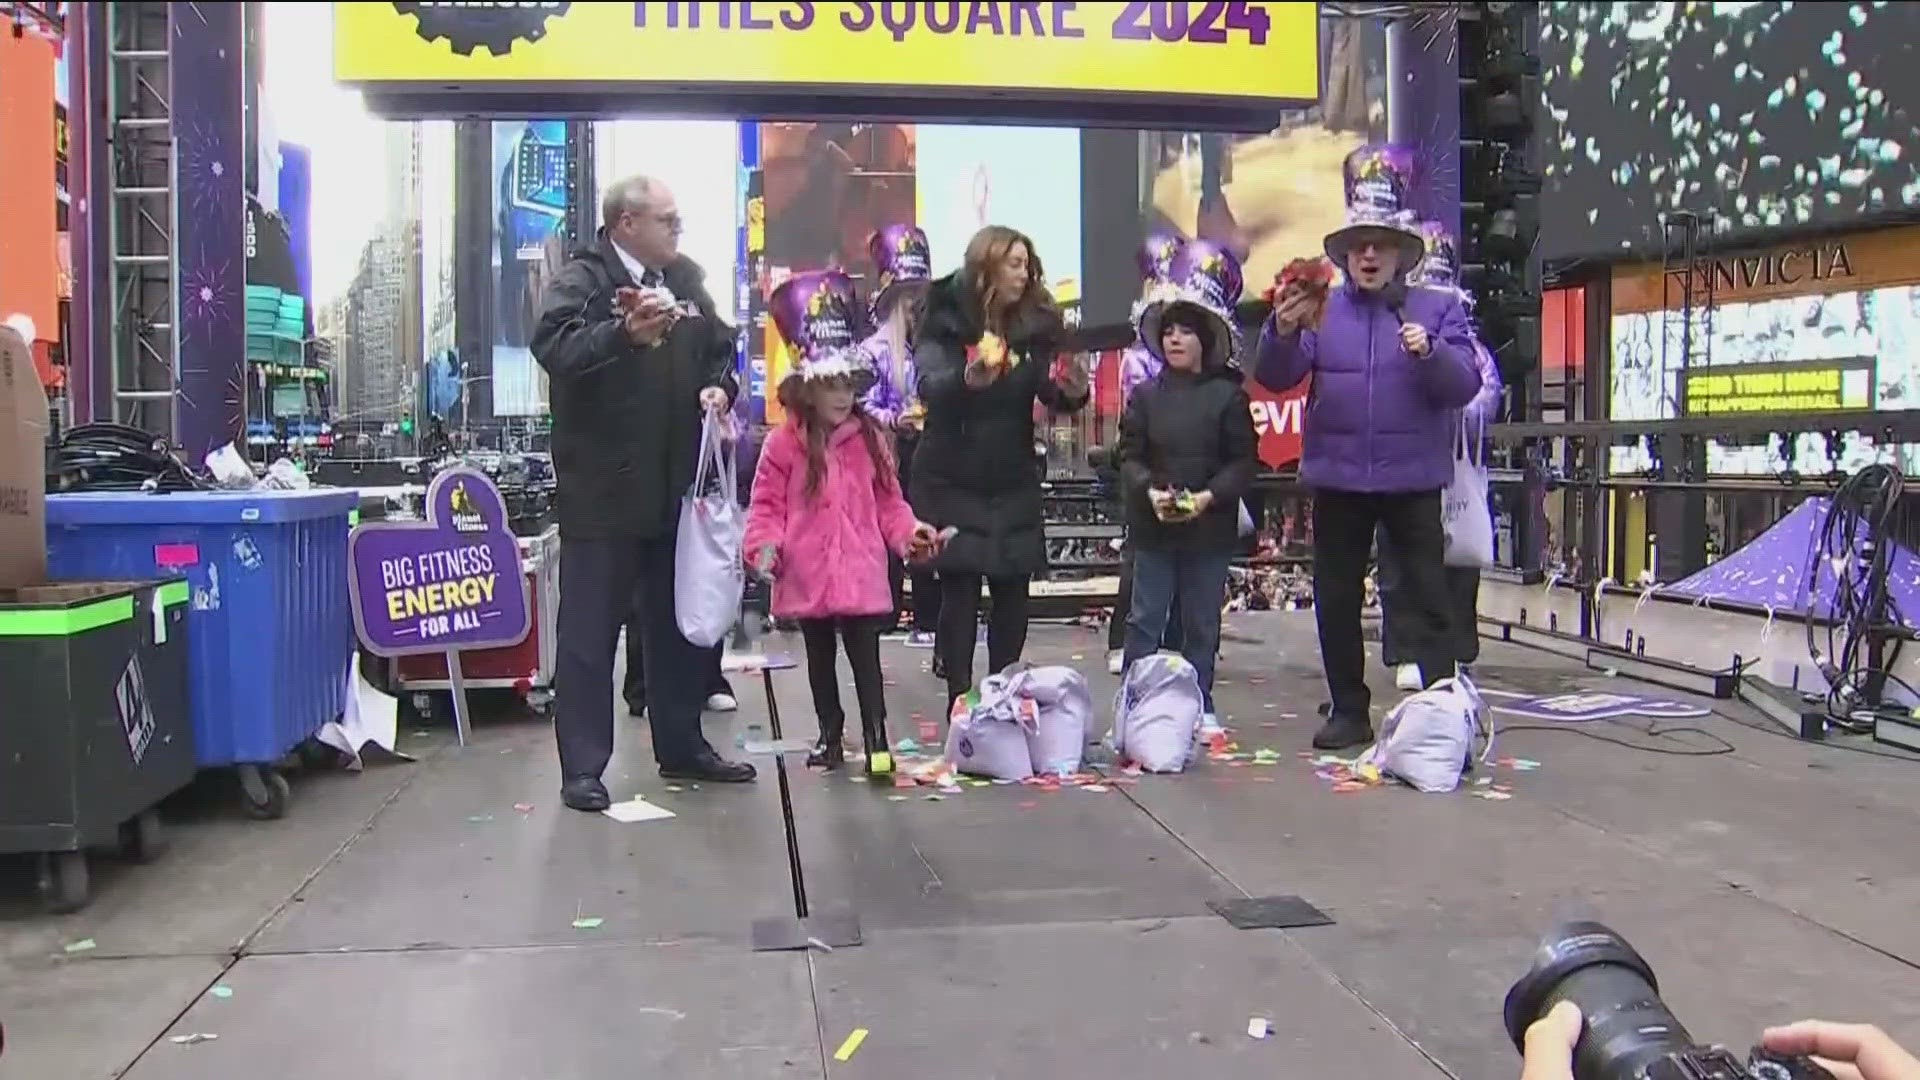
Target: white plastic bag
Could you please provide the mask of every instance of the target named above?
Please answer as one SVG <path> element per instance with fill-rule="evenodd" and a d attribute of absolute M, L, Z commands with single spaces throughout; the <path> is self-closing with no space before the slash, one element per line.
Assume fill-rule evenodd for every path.
<path fill-rule="evenodd" d="M 1000 676 L 1009 692 L 1032 700 L 1038 709 L 1034 727 L 1026 734 L 1033 771 L 1044 775 L 1063 776 L 1078 773 L 1082 763 L 1087 734 L 1092 718 L 1092 701 L 1086 678 L 1073 668 L 1062 666 L 1025 667 L 1020 665 Z"/>
<path fill-rule="evenodd" d="M 693 645 L 707 649 L 723 642 L 736 620 L 744 592 L 745 570 L 741 555 L 745 516 L 736 502 L 737 485 L 734 458 L 725 440 L 727 419 L 707 414 L 693 484 L 683 498 L 676 536 L 674 601 L 676 621 L 683 636 Z M 717 488 L 710 482 L 718 476 Z"/>
<path fill-rule="evenodd" d="M 1199 686 L 1197 669 L 1176 654 L 1160 653 L 1138 659 L 1127 671 L 1115 700 L 1114 724 L 1106 740 L 1117 758 L 1135 763 L 1145 771 L 1159 773 L 1182 773 L 1195 754 L 1195 742 L 1204 709 L 1204 697 Z"/>
<path fill-rule="evenodd" d="M 1408 697 L 1386 715 L 1377 741 L 1359 759 L 1423 792 L 1453 792 L 1473 759 L 1475 739 L 1484 736 L 1485 744 L 1478 758 L 1484 761 L 1492 752 L 1493 733 L 1484 701 L 1468 677 L 1462 674 Z"/>
<path fill-rule="evenodd" d="M 1010 693 L 1002 676 L 991 676 L 976 690 L 957 700 L 952 710 L 945 750 L 947 761 L 960 773 L 999 780 L 1020 781 L 1033 776 L 1032 759 L 1028 740 L 1037 724 L 1039 706 L 1032 698 Z"/>
<path fill-rule="evenodd" d="M 1481 425 L 1463 417 L 1455 451 L 1453 479 L 1443 491 L 1444 563 L 1448 567 L 1483 568 L 1493 565 L 1493 524 L 1488 492 L 1489 482 Z"/>

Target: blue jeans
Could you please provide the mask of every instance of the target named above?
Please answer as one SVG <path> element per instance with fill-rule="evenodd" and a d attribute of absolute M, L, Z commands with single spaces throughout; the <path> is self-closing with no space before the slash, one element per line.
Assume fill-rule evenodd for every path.
<path fill-rule="evenodd" d="M 1155 652 L 1164 638 L 1170 621 L 1177 619 L 1182 630 L 1180 654 L 1197 669 L 1208 713 L 1214 711 L 1212 692 L 1221 628 L 1221 614 L 1231 561 L 1231 555 L 1141 550 L 1134 553 L 1133 585 L 1123 662 L 1127 665 Z"/>

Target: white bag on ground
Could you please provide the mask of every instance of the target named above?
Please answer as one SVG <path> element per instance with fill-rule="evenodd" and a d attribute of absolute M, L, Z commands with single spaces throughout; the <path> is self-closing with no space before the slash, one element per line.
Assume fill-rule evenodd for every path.
<path fill-rule="evenodd" d="M 1494 541 L 1483 425 L 1463 417 L 1455 448 L 1454 477 L 1443 491 L 1444 562 L 1448 567 L 1483 568 L 1493 565 Z"/>
<path fill-rule="evenodd" d="M 676 535 L 674 600 L 676 621 L 683 636 L 693 645 L 707 649 L 722 642 L 736 622 L 744 590 L 745 572 L 741 551 L 745 516 L 736 502 L 737 485 L 734 458 L 724 438 L 730 419 L 707 414 L 694 480 L 684 497 Z"/>
<path fill-rule="evenodd" d="M 1016 666 L 1001 676 L 1011 694 L 1031 699 L 1039 707 L 1035 725 L 1027 736 L 1033 771 L 1037 774 L 1058 776 L 1075 774 L 1080 771 L 1092 715 L 1091 695 L 1084 676 L 1072 668 L 1063 666 Z"/>
<path fill-rule="evenodd" d="M 1460 675 L 1406 698 L 1386 715 L 1377 741 L 1359 759 L 1423 792 L 1449 792 L 1455 790 L 1473 758 L 1475 739 L 1484 735 L 1485 745 L 1479 757 L 1483 761 L 1492 751 L 1493 734 L 1485 703 L 1467 676 Z"/>
<path fill-rule="evenodd" d="M 1036 729 L 1039 707 L 1032 698 L 1009 692 L 1004 676 L 989 676 L 979 688 L 958 700 L 952 710 L 945 749 L 946 759 L 958 772 L 997 780 L 1022 781 L 1034 775 L 1028 737 Z"/>
<path fill-rule="evenodd" d="M 1125 674 L 1114 705 L 1114 723 L 1107 740 L 1118 760 L 1130 761 L 1149 773 L 1176 773 L 1184 771 L 1194 755 L 1196 737 L 1204 709 L 1204 698 L 1199 685 L 1197 670 L 1182 657 L 1166 652 L 1140 658 Z"/>

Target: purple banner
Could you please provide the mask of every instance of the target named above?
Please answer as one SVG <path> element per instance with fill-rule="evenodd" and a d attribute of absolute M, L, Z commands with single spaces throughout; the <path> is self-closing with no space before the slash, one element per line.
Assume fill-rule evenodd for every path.
<path fill-rule="evenodd" d="M 170 96 L 176 175 L 174 236 L 179 354 L 176 359 L 176 419 L 174 436 L 189 461 L 198 462 L 212 450 L 242 437 L 244 422 L 245 336 L 244 311 L 246 255 L 245 218 L 243 3 L 176 3 L 168 5 L 170 41 Z"/>
<path fill-rule="evenodd" d="M 1629 715 L 1666 719 L 1700 718 L 1709 715 L 1710 709 L 1681 702 L 1618 693 L 1592 692 L 1517 699 L 1499 703 L 1494 707 L 1500 712 L 1528 719 L 1572 723 L 1593 721 Z"/>
<path fill-rule="evenodd" d="M 439 472 L 428 489 L 426 522 L 375 522 L 356 527 L 349 540 L 350 588 L 356 631 L 367 648 L 378 655 L 392 656 L 514 646 L 530 633 L 530 609 L 517 541 L 508 528 L 505 506 L 497 488 L 483 473 L 462 467 Z"/>

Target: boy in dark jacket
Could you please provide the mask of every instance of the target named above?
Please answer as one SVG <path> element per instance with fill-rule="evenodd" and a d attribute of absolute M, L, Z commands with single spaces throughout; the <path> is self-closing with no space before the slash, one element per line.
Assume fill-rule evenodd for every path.
<path fill-rule="evenodd" d="M 1170 619 L 1178 618 L 1182 628 L 1182 654 L 1198 671 L 1210 727 L 1215 727 L 1212 690 L 1225 590 L 1232 558 L 1238 549 L 1238 509 L 1256 471 L 1257 437 L 1240 371 L 1231 363 L 1238 341 L 1232 315 L 1241 291 L 1241 270 L 1231 254 L 1209 242 L 1188 242 L 1175 257 L 1166 288 L 1138 312 L 1140 336 L 1166 363 L 1163 371 L 1133 392 L 1122 419 L 1118 452 L 1134 571 L 1123 662 L 1125 667 L 1158 649 Z"/>

